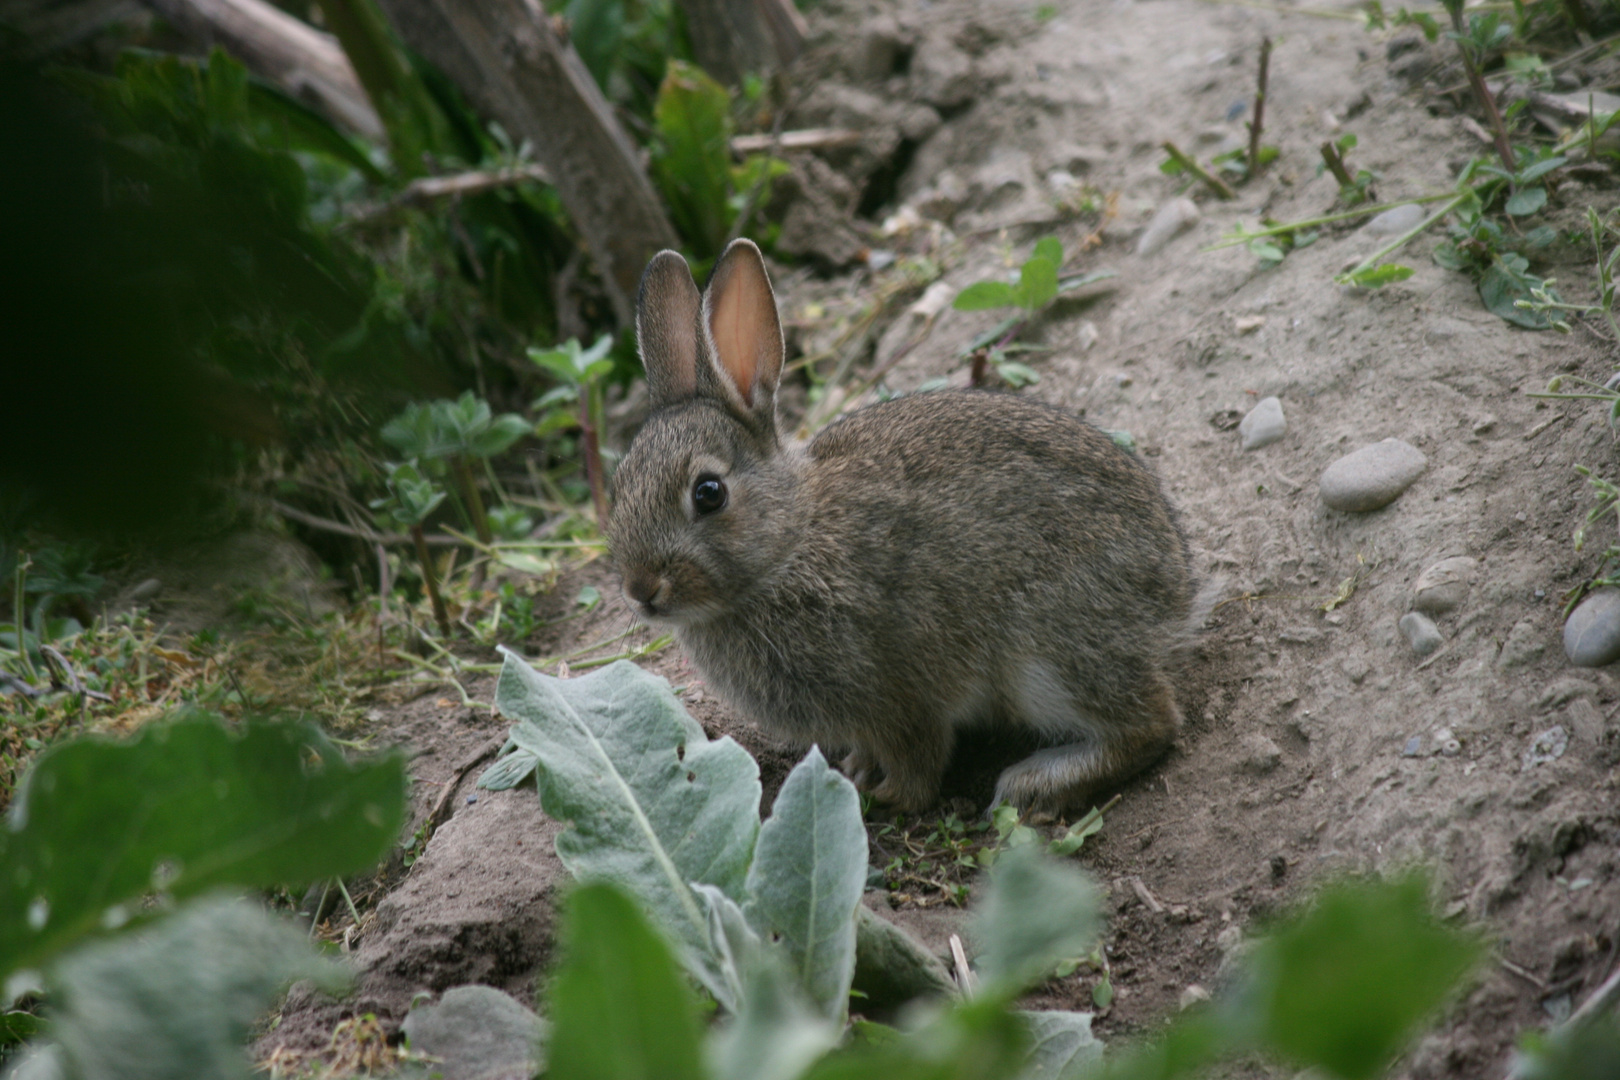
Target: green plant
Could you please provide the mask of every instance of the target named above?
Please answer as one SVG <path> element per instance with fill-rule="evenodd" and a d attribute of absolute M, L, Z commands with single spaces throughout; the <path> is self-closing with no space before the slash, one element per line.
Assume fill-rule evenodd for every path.
<path fill-rule="evenodd" d="M 414 403 L 382 427 L 380 437 L 414 462 L 428 463 L 430 468 L 446 466 L 453 477 L 463 515 L 483 545 L 493 544 L 493 532 L 483 498 L 471 467 L 471 460 L 480 460 L 488 469 L 488 461 L 531 432 L 532 426 L 521 416 L 511 413 L 495 416 L 488 404 L 468 390 L 459 399 Z"/>
<path fill-rule="evenodd" d="M 1530 297 L 1517 299 L 1515 306 L 1545 320 L 1549 326 L 1561 333 L 1570 333 L 1568 314 L 1604 317 L 1615 340 L 1620 341 L 1620 322 L 1614 313 L 1616 265 L 1620 263 L 1620 242 L 1604 254 L 1605 240 L 1620 239 L 1620 231 L 1604 222 L 1595 209 L 1587 207 L 1587 219 L 1594 250 L 1596 275 L 1596 298 L 1592 304 L 1572 304 L 1564 302 L 1551 290 L 1556 280 L 1551 278 L 1529 288 Z"/>
<path fill-rule="evenodd" d="M 1331 171 L 1340 186 L 1339 199 L 1347 207 L 1376 201 L 1376 194 L 1371 186 L 1380 177 L 1370 170 L 1358 169 L 1354 175 L 1350 174 L 1344 158 L 1358 143 L 1357 135 L 1348 132 L 1338 139 L 1323 143 L 1320 149 L 1322 160 L 1318 165 L 1316 174 L 1320 176 L 1325 171 Z"/>
<path fill-rule="evenodd" d="M 581 431 L 582 456 L 598 528 L 605 529 L 608 513 L 605 474 L 599 435 L 603 420 L 603 388 L 615 365 L 609 354 L 613 344 L 611 336 L 603 335 L 588 349 L 581 348 L 578 339 L 571 338 L 557 348 L 546 350 L 530 347 L 528 357 L 557 381 L 557 386 L 535 401 L 534 408 L 541 418 L 536 427 L 537 432 L 546 433 L 576 424 Z M 578 411 L 571 413 L 567 408 L 571 403 Z"/>
<path fill-rule="evenodd" d="M 1012 307 L 1020 311 L 974 339 L 962 355 L 973 362 L 973 385 L 983 385 L 986 366 L 993 366 L 1000 379 L 1014 389 L 1039 381 L 1039 375 L 1028 366 L 1009 359 L 1015 353 L 1039 351 L 1039 347 L 1011 343 L 1028 322 L 1064 294 L 1113 276 L 1112 271 L 1099 271 L 1062 278 L 1060 273 L 1064 258 L 1061 242 L 1054 237 L 1045 237 L 1036 243 L 1030 256 L 1020 265 L 1015 280 L 984 279 L 970 284 L 957 295 L 952 306 L 959 311 L 978 311 Z"/>
<path fill-rule="evenodd" d="M 212 717 L 195 715 L 149 727 L 131 741 L 79 738 L 49 749 L 34 762 L 0 837 L 0 973 L 10 1002 L 23 990 L 43 993 L 52 1010 L 47 1042 L 34 1047 L 27 1075 L 163 1075 L 249 1076 L 242 1041 L 275 990 L 293 978 L 310 977 L 335 990 L 342 974 L 311 951 L 301 934 L 277 922 L 255 905 L 217 890 L 294 885 L 369 869 L 395 844 L 404 817 L 406 777 L 401 755 L 352 766 L 313 725 L 252 723 L 233 734 Z M 13 1011 L 5 1030 L 27 1033 Z"/>
<path fill-rule="evenodd" d="M 1390 26 L 1416 25 L 1430 43 L 1435 42 L 1439 38 L 1440 26 L 1435 18 L 1426 12 L 1412 12 L 1403 6 L 1397 9 L 1394 14 L 1387 15 L 1380 0 L 1368 0 L 1362 5 L 1365 22 L 1368 29 L 1384 29 Z"/>
<path fill-rule="evenodd" d="M 450 621 L 440 589 L 434 564 L 428 549 L 424 529 L 425 521 L 445 498 L 445 492 L 424 475 L 413 460 L 392 465 L 387 480 L 390 496 L 372 501 L 372 508 L 383 512 L 394 521 L 409 530 L 415 546 L 425 588 L 442 635 L 448 639 L 451 635 Z"/>

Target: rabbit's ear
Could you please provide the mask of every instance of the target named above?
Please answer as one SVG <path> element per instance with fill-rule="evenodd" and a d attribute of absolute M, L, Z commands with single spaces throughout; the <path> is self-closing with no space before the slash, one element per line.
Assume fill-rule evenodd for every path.
<path fill-rule="evenodd" d="M 644 272 L 640 285 L 637 306 L 637 337 L 653 407 L 659 408 L 692 398 L 696 394 L 699 345 L 701 298 L 685 259 L 676 252 L 666 249 L 654 257 Z"/>
<path fill-rule="evenodd" d="M 709 372 L 699 371 L 700 384 L 707 384 L 706 374 L 712 375 L 722 396 L 742 412 L 774 429 L 775 399 L 784 353 L 784 343 L 774 295 L 760 251 L 750 240 L 740 239 L 730 244 L 717 264 L 703 300 L 703 325 L 708 335 Z"/>

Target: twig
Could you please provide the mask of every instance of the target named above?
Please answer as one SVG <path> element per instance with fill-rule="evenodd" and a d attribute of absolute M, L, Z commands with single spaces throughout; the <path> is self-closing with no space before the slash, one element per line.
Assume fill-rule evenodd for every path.
<path fill-rule="evenodd" d="M 968 962 L 960 936 L 953 933 L 948 940 L 953 960 L 955 978 L 964 999 L 972 998 L 978 989 L 978 981 Z"/>
<path fill-rule="evenodd" d="M 450 780 L 444 784 L 438 797 L 424 822 L 429 835 L 447 818 L 446 811 L 453 796 L 470 771 L 484 761 L 498 753 L 505 744 L 506 736 L 500 735 L 491 739 L 459 765 Z"/>
<path fill-rule="evenodd" d="M 1549 428 L 1553 425 L 1567 418 L 1565 414 L 1560 413 L 1545 421 L 1529 431 L 1524 437 L 1526 441 L 1530 440 Z M 1599 400 L 1611 400 L 1606 397 L 1596 398 Z"/>
<path fill-rule="evenodd" d="M 1617 966 L 1605 982 L 1598 987 L 1569 1017 L 1565 1024 L 1571 1026 L 1585 1022 L 1598 1013 L 1609 1009 L 1620 1003 L 1620 966 Z"/>
<path fill-rule="evenodd" d="M 1469 43 L 1464 39 L 1465 31 L 1462 19 L 1462 4 L 1458 3 L 1450 9 L 1454 29 L 1458 37 L 1456 43 L 1469 84 L 1479 104 L 1490 121 L 1494 145 L 1505 168 L 1510 175 L 1518 171 L 1516 163 L 1503 119 L 1476 63 Z"/>
<path fill-rule="evenodd" d="M 112 698 L 107 694 L 87 689 L 67 659 L 53 645 L 41 644 L 41 652 L 61 669 L 74 693 L 82 698 L 89 698 L 104 702 L 111 702 Z"/>
<path fill-rule="evenodd" d="M 1209 187 L 1222 200 L 1234 200 L 1237 194 L 1226 182 L 1205 169 L 1192 158 L 1179 149 L 1174 143 L 1167 141 L 1160 144 L 1167 154 L 1185 170 Z"/>
<path fill-rule="evenodd" d="M 541 166 L 534 163 L 501 169 L 469 172 L 439 177 L 423 177 L 412 181 L 398 194 L 385 202 L 358 206 L 349 216 L 350 223 L 367 223 L 408 208 L 425 206 L 439 200 L 449 198 L 459 199 L 525 183 L 551 183 L 550 174 Z"/>
<path fill-rule="evenodd" d="M 739 157 L 769 150 L 773 152 L 828 149 L 856 144 L 865 138 L 865 132 L 847 129 L 817 128 L 767 134 L 738 135 L 732 139 L 730 145 L 732 152 Z M 785 109 L 778 114 L 785 116 Z"/>
<path fill-rule="evenodd" d="M 1547 983 L 1538 976 L 1512 961 L 1506 958 L 1502 958 L 1499 964 L 1506 970 L 1542 990 L 1547 989 Z"/>
<path fill-rule="evenodd" d="M 1264 36 L 1261 43 L 1259 61 L 1258 87 L 1253 108 L 1253 121 L 1247 124 L 1249 132 L 1249 151 L 1246 163 L 1246 176 L 1251 178 L 1258 173 L 1260 166 L 1260 155 L 1265 103 L 1267 94 L 1269 59 L 1272 48 L 1272 42 L 1269 36 Z"/>
<path fill-rule="evenodd" d="M 1130 884 L 1133 892 L 1142 903 L 1154 914 L 1162 914 L 1166 908 L 1150 891 L 1140 877 L 1131 877 Z"/>
<path fill-rule="evenodd" d="M 351 537 L 380 545 L 398 545 L 411 544 L 415 542 L 412 536 L 395 533 L 380 533 L 359 528 L 310 514 L 273 499 L 265 499 L 265 504 L 283 517 L 317 529 Z M 458 546 L 465 542 L 455 537 L 437 533 L 424 533 L 423 537 L 426 543 L 433 546 Z"/>
<path fill-rule="evenodd" d="M 1354 188 L 1354 181 L 1349 173 L 1337 148 L 1332 141 L 1325 141 L 1321 144 L 1320 152 L 1326 167 L 1338 182 L 1342 188 Z"/>

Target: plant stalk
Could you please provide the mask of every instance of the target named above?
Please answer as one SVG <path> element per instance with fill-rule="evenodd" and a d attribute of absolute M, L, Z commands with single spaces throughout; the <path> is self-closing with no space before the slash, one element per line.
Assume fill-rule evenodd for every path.
<path fill-rule="evenodd" d="M 441 595 L 421 523 L 411 525 L 411 530 L 422 572 L 425 587 L 429 595 L 436 621 L 444 637 L 449 638 L 452 632 L 446 608 Z"/>
<path fill-rule="evenodd" d="M 1219 197 L 1224 200 L 1236 200 L 1236 193 L 1225 181 L 1211 173 L 1191 157 L 1183 152 L 1173 142 L 1165 141 L 1160 145 L 1165 152 L 1185 170 L 1206 185 Z"/>
<path fill-rule="evenodd" d="M 1469 190 L 1455 195 L 1431 215 L 1369 256 L 1350 270 L 1334 279 L 1342 283 L 1377 264 L 1381 259 L 1397 250 L 1442 218 L 1473 193 Z"/>
<path fill-rule="evenodd" d="M 1354 188 L 1354 180 L 1349 173 L 1337 148 L 1332 141 L 1326 141 L 1321 144 L 1320 152 L 1326 167 L 1339 183 L 1342 188 Z"/>
<path fill-rule="evenodd" d="M 1400 206 L 1429 203 L 1455 197 L 1454 191 L 1416 197 L 1384 204 L 1361 207 L 1339 213 L 1277 225 L 1227 238 L 1199 251 L 1204 253 L 1244 244 L 1254 239 L 1294 232 L 1301 229 L 1369 216 Z"/>
<path fill-rule="evenodd" d="M 580 402 L 580 418 L 584 465 L 596 516 L 598 529 L 605 532 L 608 519 L 608 508 L 595 411 L 593 407 L 597 394 L 594 384 L 581 387 Z"/>
<path fill-rule="evenodd" d="M 1517 166 L 1505 125 L 1494 98 L 1485 82 L 1473 55 L 1469 42 L 1462 38 L 1465 33 L 1462 17 L 1462 3 L 1447 5 L 1455 30 L 1459 37 L 1456 43 L 1468 82 L 1478 102 L 1490 122 L 1494 146 L 1504 167 L 1510 175 L 1517 172 Z"/>
<path fill-rule="evenodd" d="M 1258 173 L 1260 166 L 1260 155 L 1265 103 L 1267 94 L 1269 61 L 1272 48 L 1272 42 L 1269 36 L 1264 36 L 1260 47 L 1258 83 L 1253 109 L 1253 120 L 1247 125 L 1249 132 L 1249 150 L 1246 165 L 1246 176 L 1251 178 Z"/>

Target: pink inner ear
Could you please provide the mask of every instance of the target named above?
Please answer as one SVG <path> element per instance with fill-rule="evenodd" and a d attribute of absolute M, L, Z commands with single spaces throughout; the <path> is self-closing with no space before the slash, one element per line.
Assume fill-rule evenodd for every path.
<path fill-rule="evenodd" d="M 756 266 L 740 259 L 726 277 L 718 296 L 714 298 L 710 312 L 710 329 L 719 365 L 730 378 L 749 407 L 756 406 L 764 355 L 769 347 L 769 335 L 773 332 L 774 300 L 768 282 Z"/>

